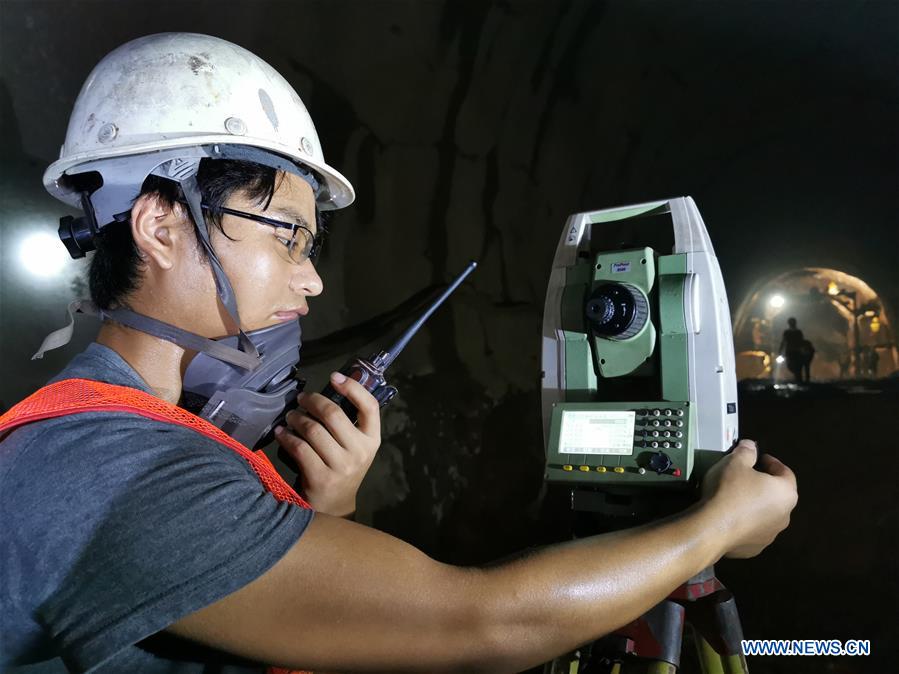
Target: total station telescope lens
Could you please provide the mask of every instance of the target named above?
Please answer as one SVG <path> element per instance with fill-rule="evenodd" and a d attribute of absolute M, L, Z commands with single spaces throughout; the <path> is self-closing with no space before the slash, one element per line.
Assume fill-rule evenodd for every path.
<path fill-rule="evenodd" d="M 606 283 L 595 288 L 588 298 L 585 307 L 585 316 L 593 331 L 598 335 L 613 339 L 626 339 L 638 333 L 643 327 L 648 319 L 648 306 L 644 295 L 637 289 L 627 284 L 619 283 Z"/>

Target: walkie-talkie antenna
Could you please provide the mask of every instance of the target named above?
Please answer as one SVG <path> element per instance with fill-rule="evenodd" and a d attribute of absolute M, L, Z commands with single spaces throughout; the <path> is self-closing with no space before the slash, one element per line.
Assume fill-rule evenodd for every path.
<path fill-rule="evenodd" d="M 387 384 L 384 373 L 389 366 L 423 324 L 446 299 L 477 266 L 477 262 L 471 261 L 467 267 L 410 327 L 402 335 L 389 350 L 381 350 L 367 360 L 356 356 L 346 363 L 339 371 L 344 376 L 355 380 L 374 396 L 380 407 L 385 407 L 398 393 L 397 388 Z M 322 391 L 322 395 L 341 407 L 353 423 L 357 422 L 358 410 L 346 396 L 336 391 L 329 382 Z"/>
<path fill-rule="evenodd" d="M 389 366 L 423 324 L 446 299 L 464 280 L 477 266 L 477 261 L 471 261 L 466 268 L 432 304 L 416 322 L 410 326 L 388 350 L 381 351 L 371 363 L 382 370 Z"/>

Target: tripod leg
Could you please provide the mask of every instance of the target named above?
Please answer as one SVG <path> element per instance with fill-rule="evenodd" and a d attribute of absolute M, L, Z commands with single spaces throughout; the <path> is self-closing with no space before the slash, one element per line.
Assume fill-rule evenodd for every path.
<path fill-rule="evenodd" d="M 726 674 L 748 674 L 748 665 L 743 655 L 730 655 L 722 658 L 724 662 Z"/>
<path fill-rule="evenodd" d="M 702 674 L 748 674 L 748 666 L 742 654 L 720 655 L 697 631 L 695 635 Z"/>
<path fill-rule="evenodd" d="M 702 674 L 725 674 L 721 657 L 701 635 L 697 632 L 695 634 L 697 650 Z"/>
<path fill-rule="evenodd" d="M 720 590 L 688 604 L 687 619 L 693 627 L 696 637 L 697 650 L 703 674 L 748 674 L 748 668 L 741 649 L 742 629 L 733 594 L 723 586 Z"/>
<path fill-rule="evenodd" d="M 580 670 L 580 662 L 578 657 L 572 653 L 567 656 L 557 658 L 545 665 L 543 669 L 543 674 L 578 674 Z"/>

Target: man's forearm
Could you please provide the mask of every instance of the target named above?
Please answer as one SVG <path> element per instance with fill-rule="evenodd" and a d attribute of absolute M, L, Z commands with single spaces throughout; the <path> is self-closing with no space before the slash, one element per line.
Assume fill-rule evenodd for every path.
<path fill-rule="evenodd" d="M 500 565 L 483 569 L 454 567 L 436 562 L 413 547 L 383 533 L 336 518 L 317 515 L 299 542 L 269 573 L 222 600 L 183 619 L 168 629 L 176 634 L 248 658 L 294 668 L 370 672 L 516 672 L 533 667 L 634 619 L 664 598 L 671 590 L 716 560 L 727 548 L 724 519 L 716 508 L 697 506 L 675 517 L 635 529 L 555 545 Z"/>
<path fill-rule="evenodd" d="M 629 530 L 582 539 L 533 553 L 524 558 L 484 571 L 484 587 L 489 588 L 487 605 L 492 613 L 486 621 L 497 630 L 491 636 L 498 648 L 497 671 L 514 671 L 548 659 L 630 622 L 666 597 L 674 588 L 717 560 L 724 552 L 720 544 L 722 525 L 709 509 L 696 506 L 681 514 L 657 523 Z"/>

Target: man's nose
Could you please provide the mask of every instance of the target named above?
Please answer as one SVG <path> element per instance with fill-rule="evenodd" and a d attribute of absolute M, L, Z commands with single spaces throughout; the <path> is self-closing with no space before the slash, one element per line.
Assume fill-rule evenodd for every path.
<path fill-rule="evenodd" d="M 289 287 L 294 292 L 309 296 L 316 296 L 322 293 L 323 289 L 323 282 L 311 260 L 307 259 L 298 266 L 290 281 Z"/>

